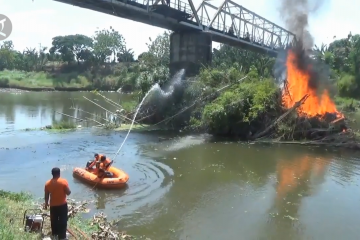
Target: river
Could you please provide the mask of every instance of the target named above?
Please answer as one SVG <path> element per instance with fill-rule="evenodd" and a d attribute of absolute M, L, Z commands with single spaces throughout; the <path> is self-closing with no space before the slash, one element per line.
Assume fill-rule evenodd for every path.
<path fill-rule="evenodd" d="M 38 128 L 66 117 L 53 112 L 58 111 L 74 116 L 74 110 L 68 109 L 74 105 L 83 110 L 97 114 L 103 114 L 103 110 L 83 99 L 82 95 L 92 99 L 102 100 L 89 93 L 44 92 L 14 94 L 0 92 L 0 149 L 2 166 L 0 170 L 0 189 L 15 191 L 26 190 L 38 197 L 43 197 L 43 188 L 45 181 L 51 177 L 50 171 L 52 167 L 59 166 L 62 170 L 62 175 L 68 179 L 72 192 L 72 198 L 94 200 L 93 210 L 88 216 L 96 211 L 103 211 L 111 218 L 120 220 L 118 224 L 120 229 L 136 235 L 144 235 L 154 240 L 191 239 L 199 240 L 206 239 L 275 239 L 279 240 L 300 239 L 347 239 L 351 240 L 360 239 L 360 213 L 358 209 L 360 202 L 360 163 L 359 154 L 346 150 L 293 146 L 276 146 L 223 142 L 215 142 L 209 135 L 184 135 L 180 133 L 158 132 L 131 133 L 121 152 L 115 161 L 114 166 L 124 169 L 131 177 L 127 189 L 114 191 L 94 190 L 72 178 L 72 169 L 76 166 L 83 166 L 97 152 L 113 157 L 127 133 L 91 128 L 80 128 L 74 131 L 60 133 L 44 131 L 22 131 L 26 128 Z M 126 100 L 129 96 L 116 93 L 106 93 L 108 97 L 115 100 Z M 85 113 L 77 113 L 76 117 L 83 118 Z"/>

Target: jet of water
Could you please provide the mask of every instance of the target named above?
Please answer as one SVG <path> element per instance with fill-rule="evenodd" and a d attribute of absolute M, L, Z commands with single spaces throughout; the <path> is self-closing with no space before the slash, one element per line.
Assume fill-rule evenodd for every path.
<path fill-rule="evenodd" d="M 144 97 L 138 106 L 135 113 L 131 124 L 126 136 L 125 137 L 120 147 L 116 153 L 113 159 L 114 161 L 115 159 L 121 150 L 129 135 L 135 121 L 137 115 L 141 107 L 145 100 L 151 92 L 158 88 L 159 88 L 159 86 L 158 84 L 154 84 L 150 89 L 145 95 Z"/>
<path fill-rule="evenodd" d="M 128 137 L 130 133 L 134 123 L 137 115 L 141 107 L 149 95 L 154 92 L 159 92 L 161 96 L 166 98 L 167 97 L 171 95 L 174 91 L 174 85 L 179 84 L 181 84 L 181 80 L 186 70 L 182 69 L 175 75 L 171 84 L 169 91 L 166 92 L 162 90 L 158 83 L 154 84 L 150 89 L 145 95 L 140 103 L 137 108 L 133 118 L 129 129 L 121 145 L 115 155 L 113 159 L 113 161 L 114 161 L 121 150 Z"/>
<path fill-rule="evenodd" d="M 167 86 L 164 91 L 159 85 L 160 84 L 156 84 L 152 87 L 154 88 L 151 94 L 151 95 L 148 96 L 148 100 L 154 100 L 156 99 L 162 101 L 169 97 L 173 95 L 174 92 L 176 87 L 180 86 L 182 84 L 182 80 L 186 70 L 182 69 L 176 73 L 173 77 L 168 86 Z"/>

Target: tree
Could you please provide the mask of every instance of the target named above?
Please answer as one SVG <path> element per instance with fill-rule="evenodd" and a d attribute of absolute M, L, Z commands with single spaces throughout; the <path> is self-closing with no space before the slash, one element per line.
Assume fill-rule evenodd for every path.
<path fill-rule="evenodd" d="M 157 65 L 168 66 L 170 62 L 170 32 L 166 31 L 161 35 L 157 36 L 153 42 L 151 38 L 149 38 L 150 42 L 151 43 L 147 43 L 148 49 L 148 54 L 144 55 L 143 54 L 143 59 L 149 63 L 151 65 Z"/>
<path fill-rule="evenodd" d="M 127 49 L 126 46 L 123 52 L 121 52 L 117 53 L 117 58 L 118 62 L 134 62 L 135 60 L 134 53 L 132 49 Z"/>
<path fill-rule="evenodd" d="M 103 62 L 108 61 L 111 56 L 114 56 L 113 61 L 115 62 L 117 54 L 122 52 L 126 49 L 125 42 L 125 41 L 122 35 L 117 31 L 110 27 L 110 30 L 104 29 L 100 31 L 95 31 L 93 50 L 94 48 L 94 52 L 95 58 L 101 63 L 105 63 Z"/>
<path fill-rule="evenodd" d="M 80 64 L 80 61 L 88 60 L 89 57 L 87 53 L 89 52 L 93 45 L 93 40 L 89 37 L 79 34 L 74 35 L 58 36 L 53 38 L 52 44 L 52 48 L 50 50 L 50 54 L 60 54 L 63 61 L 70 63 L 76 59 L 77 63 Z"/>
<path fill-rule="evenodd" d="M 360 89 L 360 35 L 354 35 L 350 33 L 347 38 L 335 40 L 331 43 L 327 49 L 315 48 L 319 55 L 318 59 L 324 62 L 331 67 L 335 81 L 338 88 L 338 92 L 340 96 L 349 97 L 358 97 Z"/>
<path fill-rule="evenodd" d="M 226 68 L 236 63 L 241 67 L 244 72 L 249 72 L 252 66 L 256 68 L 260 75 L 268 78 L 271 74 L 275 59 L 263 54 L 257 53 L 239 48 L 237 48 L 222 44 L 219 49 L 214 49 L 213 54 L 213 66 L 215 67 Z"/>
<path fill-rule="evenodd" d="M 48 60 L 47 58 L 47 54 L 44 52 L 48 49 L 46 47 L 42 47 L 38 52 L 35 48 L 28 48 L 25 50 L 23 52 L 19 57 L 17 64 L 19 69 L 23 70 L 28 71 L 42 70 Z"/>
<path fill-rule="evenodd" d="M 15 66 L 16 55 L 17 55 L 16 51 L 13 50 L 14 46 L 12 41 L 4 41 L 3 44 L 0 45 L 0 70 L 9 69 L 13 69 Z"/>
<path fill-rule="evenodd" d="M 50 52 L 47 54 L 47 59 L 52 62 L 60 62 L 62 59 L 61 55 L 57 53 L 52 52 L 48 51 Z"/>

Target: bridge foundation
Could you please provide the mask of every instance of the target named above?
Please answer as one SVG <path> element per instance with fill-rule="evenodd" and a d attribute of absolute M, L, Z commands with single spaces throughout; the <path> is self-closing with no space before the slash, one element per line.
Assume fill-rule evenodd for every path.
<path fill-rule="evenodd" d="M 202 66 L 210 64 L 212 59 L 212 39 L 210 35 L 202 32 L 194 31 L 182 31 L 180 32 L 175 32 L 170 35 L 170 73 L 172 76 L 178 71 L 182 69 L 186 69 L 186 76 L 189 77 L 196 75 L 199 71 Z"/>

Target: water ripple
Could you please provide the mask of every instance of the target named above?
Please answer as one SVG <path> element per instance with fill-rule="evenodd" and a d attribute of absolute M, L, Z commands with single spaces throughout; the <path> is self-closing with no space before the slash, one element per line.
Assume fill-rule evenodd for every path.
<path fill-rule="evenodd" d="M 111 158 L 118 147 L 124 136 L 117 134 L 106 134 L 102 135 L 98 131 L 95 139 L 91 131 L 86 130 L 84 131 L 69 132 L 66 134 L 55 134 L 39 131 L 18 133 L 18 135 L 7 138 L 8 146 L 12 146 L 7 150 L 0 150 L 2 153 L 6 153 L 14 161 L 4 161 L 3 167 L 0 170 L 0 174 L 6 181 L 0 181 L 0 188 L 11 190 L 19 188 L 18 182 L 27 182 L 30 180 L 32 184 L 21 185 L 21 190 L 29 191 L 38 196 L 42 196 L 43 185 L 46 180 L 51 177 L 50 172 L 51 168 L 55 166 L 60 167 L 63 177 L 67 178 L 72 189 L 72 198 L 79 199 L 95 200 L 96 208 L 101 209 L 111 217 L 128 216 L 142 207 L 154 204 L 169 190 L 172 184 L 172 177 L 174 173 L 170 167 L 162 163 L 157 162 L 148 156 L 143 156 L 139 151 L 139 146 L 149 141 L 146 136 L 137 134 L 132 134 L 127 141 L 121 153 L 114 162 L 114 166 L 121 168 L 130 175 L 127 189 L 111 191 L 97 190 L 93 191 L 91 186 L 85 185 L 72 178 L 72 170 L 74 167 L 85 166 L 86 162 L 92 158 L 95 152 L 106 153 Z M 16 171 L 8 171 L 14 164 L 16 167 Z M 3 137 L 0 141 L 6 143 Z M 6 165 L 11 163 L 11 167 Z"/>
<path fill-rule="evenodd" d="M 148 207 L 157 203 L 160 198 L 169 191 L 172 185 L 171 179 L 174 174 L 173 170 L 165 164 L 159 163 L 149 159 L 143 159 L 131 166 L 124 167 L 124 170 L 129 174 L 130 178 L 127 188 L 123 190 L 109 191 L 97 190 L 95 195 L 96 207 L 102 210 L 111 217 L 121 218 L 122 220 L 127 219 L 127 223 L 129 226 L 139 224 L 135 221 L 141 221 L 134 217 L 133 213 L 138 211 L 142 208 L 146 206 Z"/>

